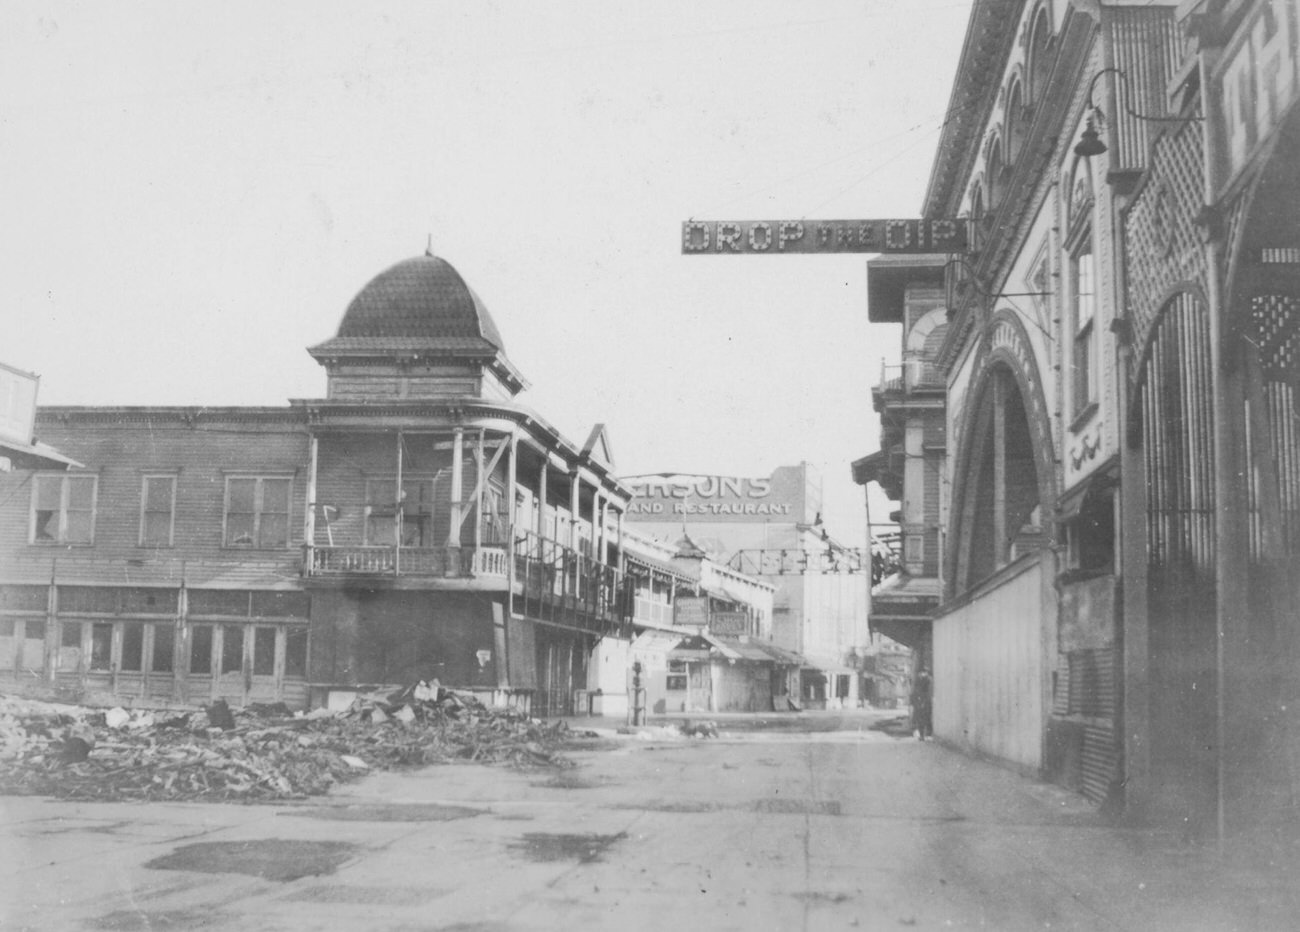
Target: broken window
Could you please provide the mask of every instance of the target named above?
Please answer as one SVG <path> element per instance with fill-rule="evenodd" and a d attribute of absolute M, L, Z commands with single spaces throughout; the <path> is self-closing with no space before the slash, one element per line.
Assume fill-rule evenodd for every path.
<path fill-rule="evenodd" d="M 94 510 L 97 478 L 92 475 L 38 475 L 33 482 L 30 541 L 34 543 L 89 544 L 93 538 Z"/>
<path fill-rule="evenodd" d="M 290 478 L 268 477 L 230 477 L 227 481 L 225 528 L 225 545 L 235 547 L 262 548 L 285 547 L 288 542 L 291 482 Z"/>
<path fill-rule="evenodd" d="M 112 623 L 94 623 L 92 629 L 91 652 L 89 670 L 107 670 L 111 669 L 112 643 Z"/>

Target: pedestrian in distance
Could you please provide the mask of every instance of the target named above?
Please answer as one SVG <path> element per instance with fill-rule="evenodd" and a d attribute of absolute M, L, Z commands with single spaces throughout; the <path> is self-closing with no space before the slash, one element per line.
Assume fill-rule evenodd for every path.
<path fill-rule="evenodd" d="M 932 679 L 927 667 L 921 666 L 913 680 L 910 700 L 911 704 L 913 731 L 916 737 L 923 741 L 932 736 Z"/>

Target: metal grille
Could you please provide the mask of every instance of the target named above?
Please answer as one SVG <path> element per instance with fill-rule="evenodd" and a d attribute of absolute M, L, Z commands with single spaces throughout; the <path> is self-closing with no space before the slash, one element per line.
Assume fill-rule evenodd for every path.
<path fill-rule="evenodd" d="M 1173 298 L 1160 318 L 1141 377 L 1140 398 L 1147 490 L 1148 561 L 1153 566 L 1187 564 L 1211 570 L 1215 552 L 1213 427 L 1209 328 L 1203 308 L 1186 292 Z"/>
<path fill-rule="evenodd" d="M 1136 346 L 1144 347 L 1161 311 L 1163 299 L 1181 282 L 1189 279 L 1204 281 L 1205 264 L 1203 247 L 1198 234 L 1197 216 L 1203 200 L 1202 138 L 1199 124 L 1183 124 L 1173 131 L 1157 137 L 1151 159 L 1150 177 L 1136 198 L 1125 222 L 1125 234 L 1128 259 L 1125 273 Z"/>
<path fill-rule="evenodd" d="M 1112 170 L 1144 169 L 1151 136 L 1162 125 L 1134 117 L 1132 113 L 1163 116 L 1167 108 L 1166 87 L 1183 52 L 1173 8 L 1169 7 L 1146 8 L 1103 7 L 1116 65 L 1126 77 L 1116 83 L 1117 111 L 1112 118 L 1113 157 Z"/>
<path fill-rule="evenodd" d="M 1263 416 L 1244 418 L 1249 428 L 1259 424 L 1265 432 L 1269 462 L 1259 462 L 1260 452 L 1256 443 L 1247 443 L 1251 554 L 1255 562 L 1300 552 L 1300 406 L 1297 397 L 1300 386 L 1300 299 L 1290 295 L 1269 294 L 1255 296 L 1251 302 L 1252 345 L 1257 356 L 1262 383 L 1259 396 Z M 1275 490 L 1263 488 L 1265 483 L 1275 484 Z"/>

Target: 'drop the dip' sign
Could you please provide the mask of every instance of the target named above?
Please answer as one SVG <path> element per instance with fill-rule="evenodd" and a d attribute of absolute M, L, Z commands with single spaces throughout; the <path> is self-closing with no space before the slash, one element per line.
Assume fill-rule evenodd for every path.
<path fill-rule="evenodd" d="M 858 253 L 903 254 L 954 253 L 967 251 L 967 221 L 959 219 L 866 219 L 862 220 L 821 220 L 685 221 L 682 225 L 682 254 Z"/>

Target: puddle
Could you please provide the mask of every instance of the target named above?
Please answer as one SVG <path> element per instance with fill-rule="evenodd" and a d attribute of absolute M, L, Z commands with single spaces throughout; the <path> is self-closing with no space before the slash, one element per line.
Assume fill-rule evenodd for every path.
<path fill-rule="evenodd" d="M 483 814 L 483 810 L 460 806 L 432 804 L 359 804 L 360 805 L 324 806 L 297 809 L 279 814 L 289 816 L 337 821 L 390 822 L 442 822 L 468 818 Z"/>
<path fill-rule="evenodd" d="M 179 910 L 148 912 L 137 910 L 119 910 L 94 919 L 91 928 L 116 932 L 153 932 L 157 930 L 189 930 L 225 924 L 230 918 L 212 910 Z"/>
<path fill-rule="evenodd" d="M 206 873 L 227 873 L 242 874 L 280 882 L 287 882 L 305 877 L 332 873 L 352 856 L 357 846 L 345 842 L 268 839 L 244 842 L 211 842 L 186 845 L 145 864 L 146 868 L 161 870 L 179 870 Z"/>
<path fill-rule="evenodd" d="M 571 772 L 561 772 L 544 781 L 537 782 L 530 784 L 536 788 L 583 789 L 591 789 L 609 785 L 599 780 L 583 777 Z"/>
<path fill-rule="evenodd" d="M 684 800 L 652 801 L 641 803 L 632 803 L 621 805 L 615 808 L 668 813 L 693 814 L 717 812 L 727 808 L 724 804 L 706 801 Z"/>
<path fill-rule="evenodd" d="M 626 838 L 626 832 L 612 835 L 527 833 L 521 841 L 512 845 L 512 849 L 533 861 L 546 862 L 576 860 L 580 863 L 588 863 L 598 860 L 605 850 L 616 842 Z"/>
<path fill-rule="evenodd" d="M 450 892 L 449 890 L 430 887 L 406 887 L 345 885 L 313 886 L 293 893 L 284 899 L 291 902 L 329 903 L 410 907 L 423 905 Z"/>
<path fill-rule="evenodd" d="M 772 798 L 757 800 L 753 805 L 753 811 L 768 814 L 817 815 L 841 816 L 841 804 L 837 801 L 822 801 L 802 799 Z"/>

